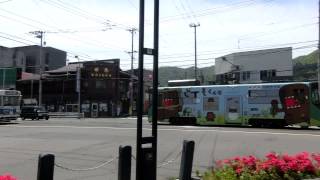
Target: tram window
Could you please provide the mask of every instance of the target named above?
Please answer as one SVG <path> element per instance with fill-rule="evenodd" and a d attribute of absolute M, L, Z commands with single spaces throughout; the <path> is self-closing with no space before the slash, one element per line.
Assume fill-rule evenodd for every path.
<path fill-rule="evenodd" d="M 313 89 L 311 93 L 311 99 L 313 104 L 319 105 L 320 103 L 319 97 L 319 93 L 318 93 L 317 89 Z"/>
<path fill-rule="evenodd" d="M 270 103 L 270 99 L 278 99 L 278 90 L 272 89 L 274 90 L 249 90 L 248 93 L 248 103 L 251 104 L 268 104 Z"/>
<path fill-rule="evenodd" d="M 204 111 L 218 111 L 219 109 L 219 97 L 211 97 L 207 98 L 204 98 L 203 101 L 203 107 Z"/>
<path fill-rule="evenodd" d="M 294 96 L 301 104 L 305 103 L 306 98 L 304 97 L 306 96 L 305 93 L 304 89 L 296 89 L 292 90 L 294 91 Z"/>

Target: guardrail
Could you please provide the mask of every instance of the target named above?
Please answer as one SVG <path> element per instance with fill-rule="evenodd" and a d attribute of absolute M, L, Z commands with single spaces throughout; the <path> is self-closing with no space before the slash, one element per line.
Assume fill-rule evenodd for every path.
<path fill-rule="evenodd" d="M 59 117 L 75 118 L 80 118 L 78 117 L 83 118 L 84 118 L 84 113 L 80 113 L 80 114 L 76 112 L 49 112 L 49 116 L 53 118 L 56 117 L 58 118 Z"/>
<path fill-rule="evenodd" d="M 67 167 L 59 163 L 55 162 L 55 154 L 39 154 L 38 165 L 37 180 L 54 180 L 54 167 L 60 168 L 69 171 L 89 171 L 98 169 L 108 165 L 112 163 L 118 159 L 118 180 L 131 180 L 131 159 L 136 160 L 136 159 L 132 154 L 132 146 L 119 146 L 119 154 L 111 159 L 101 162 L 93 167 L 83 168 L 75 168 Z M 186 141 L 186 139 L 183 143 L 183 149 L 172 159 L 162 163 L 156 167 L 161 168 L 178 160 L 180 156 L 181 162 L 180 167 L 179 180 L 195 180 L 191 176 L 193 160 L 194 148 L 194 141 Z"/>

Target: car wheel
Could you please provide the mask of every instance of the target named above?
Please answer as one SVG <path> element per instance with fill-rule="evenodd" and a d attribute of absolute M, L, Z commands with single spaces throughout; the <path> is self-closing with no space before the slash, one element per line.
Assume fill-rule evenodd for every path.
<path fill-rule="evenodd" d="M 49 118 L 49 116 L 48 116 L 44 119 L 48 120 Z"/>

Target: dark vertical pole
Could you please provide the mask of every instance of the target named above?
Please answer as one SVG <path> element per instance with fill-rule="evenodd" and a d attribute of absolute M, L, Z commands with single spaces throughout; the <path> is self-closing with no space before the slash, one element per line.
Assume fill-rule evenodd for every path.
<path fill-rule="evenodd" d="M 144 101 L 143 94 L 143 65 L 144 59 L 143 55 L 144 41 L 144 10 L 145 2 L 144 0 L 140 0 L 140 6 L 139 11 L 140 9 L 139 24 L 139 62 L 138 67 L 139 65 L 138 72 L 138 87 L 137 108 L 137 146 L 136 155 L 137 159 L 136 164 L 136 180 L 141 180 L 143 176 L 142 175 L 142 155 L 141 157 L 142 151 L 142 126 L 143 106 L 143 99 Z"/>
<path fill-rule="evenodd" d="M 194 34 L 195 42 L 194 43 L 196 44 L 194 45 L 195 47 L 195 80 L 199 79 L 198 78 L 197 65 L 197 27 L 195 24 L 194 28 L 194 32 L 195 36 Z"/>
<path fill-rule="evenodd" d="M 152 143 L 153 150 L 154 164 L 153 171 L 155 172 L 153 173 L 156 177 L 157 168 L 156 170 L 157 164 L 157 129 L 158 109 L 158 65 L 159 45 L 159 0 L 155 0 L 154 3 L 154 52 L 155 50 L 153 65 L 153 81 L 152 102 L 152 135 L 154 139 Z"/>
<path fill-rule="evenodd" d="M 40 154 L 39 156 L 38 165 L 37 180 L 53 180 L 54 172 L 54 166 L 55 156 L 52 154 L 46 154 L 44 155 Z"/>
<path fill-rule="evenodd" d="M 179 180 L 189 180 L 193 179 L 191 177 L 193 163 L 194 147 L 195 144 L 194 141 L 186 141 L 186 139 L 183 143 L 183 148 L 182 152 L 181 159 L 180 171 Z"/>
<path fill-rule="evenodd" d="M 131 154 L 132 150 L 131 146 L 126 146 L 124 147 L 120 146 L 119 149 L 119 153 L 118 170 L 118 180 L 130 180 L 131 178 Z"/>
<path fill-rule="evenodd" d="M 319 15 L 318 20 L 318 45 L 317 62 L 318 68 L 317 66 L 318 82 L 318 92 L 320 95 L 320 0 L 319 0 L 318 5 L 318 17 Z"/>
<path fill-rule="evenodd" d="M 134 34 L 136 30 L 137 29 L 133 28 L 130 31 L 132 36 L 131 49 L 131 70 L 130 81 L 131 85 L 130 90 L 130 116 L 134 115 L 133 114 L 133 91 L 134 93 L 133 88 L 134 88 L 133 83 L 133 74 L 134 76 L 133 68 L 134 52 Z"/>

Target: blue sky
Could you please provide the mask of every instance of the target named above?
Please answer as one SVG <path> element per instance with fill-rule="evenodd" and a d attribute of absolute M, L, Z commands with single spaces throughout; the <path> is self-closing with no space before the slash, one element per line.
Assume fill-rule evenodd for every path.
<path fill-rule="evenodd" d="M 160 0 L 160 66 L 177 66 L 185 68 L 193 65 L 194 47 L 194 37 L 193 28 L 188 27 L 190 23 L 197 23 L 201 25 L 197 29 L 198 51 L 199 67 L 214 65 L 214 58 L 230 53 L 249 50 L 264 49 L 278 47 L 293 46 L 293 57 L 308 53 L 315 50 L 318 37 L 318 6 L 318 2 L 314 0 Z M 39 30 L 46 31 L 45 37 L 46 45 L 68 51 L 68 60 L 75 61 L 74 55 L 78 55 L 81 60 L 87 60 L 117 58 L 121 58 L 121 68 L 130 69 L 130 57 L 126 52 L 131 50 L 131 35 L 126 29 L 133 27 L 138 27 L 138 0 L 14 0 L 8 1 L 0 0 L 0 22 L 1 26 L 0 35 L 17 41 L 0 38 L 0 45 L 11 47 L 39 43 L 39 39 L 35 38 L 27 32 Z M 145 46 L 152 47 L 152 1 L 146 0 L 146 29 Z M 151 59 L 146 57 L 145 67 L 152 67 Z M 135 51 L 138 46 L 138 32 L 135 36 Z M 137 53 L 136 55 L 135 66 L 137 68 Z"/>

